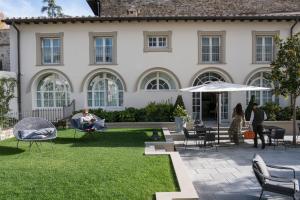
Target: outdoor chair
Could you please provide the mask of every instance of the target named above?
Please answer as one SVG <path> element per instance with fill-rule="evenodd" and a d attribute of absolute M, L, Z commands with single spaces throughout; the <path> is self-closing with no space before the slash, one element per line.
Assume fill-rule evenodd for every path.
<path fill-rule="evenodd" d="M 261 199 L 265 191 L 276 193 L 292 197 L 294 199 L 296 199 L 295 195 L 299 190 L 299 184 L 297 179 L 296 178 L 295 171 L 293 168 L 278 166 L 271 165 L 267 165 L 261 157 L 257 154 L 255 154 L 253 159 L 252 162 L 252 167 L 255 175 L 262 189 L 259 199 Z M 292 178 L 286 177 L 280 177 L 271 175 L 269 171 L 269 168 L 271 168 L 279 170 L 288 170 L 292 172 Z"/>
<path fill-rule="evenodd" d="M 30 118 L 25 118 L 20 121 L 14 126 L 13 133 L 15 137 L 17 140 L 17 149 L 19 146 L 19 142 L 21 141 L 25 142 L 29 142 L 29 144 L 30 150 L 34 142 L 37 146 L 40 150 L 38 142 L 50 141 L 53 142 L 53 141 L 57 136 L 57 130 L 54 125 L 50 122 L 42 118 L 34 117 L 28 117 Z"/>
<path fill-rule="evenodd" d="M 196 125 L 194 128 L 196 134 L 201 138 L 203 138 L 204 137 L 206 132 L 205 127 L 204 125 Z"/>
<path fill-rule="evenodd" d="M 216 144 L 216 137 L 215 133 L 205 133 L 204 140 L 204 150 L 205 150 L 209 147 L 213 148 L 214 146 L 217 152 L 218 150 L 218 148 Z"/>
<path fill-rule="evenodd" d="M 279 143 L 283 144 L 286 149 L 286 147 L 284 139 L 285 133 L 285 129 L 274 129 L 276 130 L 272 131 L 272 133 L 270 133 L 269 137 L 271 140 L 271 144 L 273 144 L 275 150 L 275 147 L 279 145 Z"/>
<path fill-rule="evenodd" d="M 74 127 L 74 139 L 76 136 L 77 131 L 80 132 L 90 132 L 91 134 L 91 131 L 89 131 L 83 128 L 81 123 L 80 122 L 80 118 L 84 115 L 81 113 L 76 113 L 71 119 L 71 125 L 73 129 Z M 105 124 L 105 119 L 101 119 L 101 118 L 93 114 L 89 114 L 92 115 L 94 119 L 96 119 L 95 123 L 94 124 L 94 128 L 96 132 L 100 132 L 104 131 L 107 128 Z"/>
<path fill-rule="evenodd" d="M 188 141 L 194 141 L 196 142 L 196 146 L 197 146 L 199 138 L 200 137 L 196 134 L 190 134 L 188 130 L 186 129 L 188 128 L 183 127 L 183 130 L 185 138 L 184 142 L 185 148 L 186 149 L 187 144 L 188 146 Z"/>

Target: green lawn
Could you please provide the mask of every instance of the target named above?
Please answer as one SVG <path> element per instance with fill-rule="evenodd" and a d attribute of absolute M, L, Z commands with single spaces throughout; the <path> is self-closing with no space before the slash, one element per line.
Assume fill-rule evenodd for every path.
<path fill-rule="evenodd" d="M 178 186 L 169 156 L 144 156 L 144 142 L 151 139 L 149 137 L 151 130 L 133 129 L 110 129 L 105 132 L 95 135 L 87 135 L 80 133 L 74 141 L 73 130 L 66 130 L 60 131 L 53 147 L 53 152 L 51 147 L 52 143 L 43 143 L 41 147 L 41 153 L 34 145 L 30 152 L 28 148 L 28 143 L 20 142 L 20 149 L 16 149 L 16 143 L 15 138 L 0 142 L 0 199 L 10 200 L 27 199 L 47 199 L 51 200 L 56 199 L 80 200 L 91 199 L 111 199 L 115 200 L 120 199 L 136 199 L 140 200 L 145 199 L 154 199 L 155 192 L 159 192 L 178 191 Z"/>

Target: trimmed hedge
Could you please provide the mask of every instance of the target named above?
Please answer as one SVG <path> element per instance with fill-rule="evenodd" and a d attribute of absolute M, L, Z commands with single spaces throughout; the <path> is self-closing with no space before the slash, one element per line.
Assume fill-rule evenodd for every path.
<path fill-rule="evenodd" d="M 98 116 L 102 118 L 105 118 L 106 122 L 170 122 L 174 121 L 174 119 L 173 112 L 174 108 L 173 104 L 167 103 L 157 103 L 153 102 L 148 104 L 145 108 L 132 108 L 134 107 L 125 108 L 125 110 L 119 111 L 107 111 L 100 108 L 98 109 L 93 109 L 89 110 L 89 112 Z M 78 111 L 75 113 L 81 112 L 83 111 Z"/>

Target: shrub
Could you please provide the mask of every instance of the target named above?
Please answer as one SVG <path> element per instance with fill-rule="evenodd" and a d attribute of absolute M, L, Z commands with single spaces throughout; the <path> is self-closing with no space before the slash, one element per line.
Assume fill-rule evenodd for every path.
<path fill-rule="evenodd" d="M 250 120 L 251 114 L 253 107 L 254 102 L 255 104 L 255 97 L 256 96 L 252 95 L 248 105 L 245 111 L 245 118 L 248 122 Z"/>
<path fill-rule="evenodd" d="M 178 95 L 176 101 L 174 105 L 174 108 L 175 110 L 178 105 L 182 107 L 184 110 L 185 108 L 184 102 L 182 96 L 183 95 Z"/>
<path fill-rule="evenodd" d="M 98 109 L 91 109 L 89 112 L 98 116 L 102 118 L 105 118 L 106 122 L 167 122 L 172 121 L 174 120 L 173 113 L 173 105 L 169 103 L 157 103 L 153 102 L 148 104 L 145 108 L 141 108 L 139 109 L 131 107 L 124 109 L 126 110 L 118 111 L 106 111 L 100 108 Z M 73 114 L 80 112 L 83 112 L 81 111 L 77 111 Z"/>
<path fill-rule="evenodd" d="M 281 108 L 281 109 L 279 113 L 277 115 L 276 119 L 279 120 L 284 120 L 282 121 L 287 120 L 291 120 L 292 118 L 292 111 L 291 107 L 287 106 L 289 107 Z"/>
<path fill-rule="evenodd" d="M 268 118 L 266 118 L 270 121 L 274 121 L 277 120 L 277 116 L 280 111 L 281 111 L 281 107 L 277 104 L 272 102 L 269 102 L 267 103 L 263 106 L 261 107 L 265 112 Z"/>
<path fill-rule="evenodd" d="M 173 117 L 172 113 L 173 111 L 173 105 L 169 103 L 159 103 L 151 102 L 145 107 L 146 115 L 146 121 L 153 122 L 164 122 L 171 121 Z"/>

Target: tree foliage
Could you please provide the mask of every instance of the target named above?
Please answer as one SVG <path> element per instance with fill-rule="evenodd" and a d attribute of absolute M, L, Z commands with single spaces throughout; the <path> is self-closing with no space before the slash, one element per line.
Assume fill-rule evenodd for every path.
<path fill-rule="evenodd" d="M 41 11 L 42 13 L 47 12 L 48 17 L 62 17 L 63 15 L 62 11 L 62 7 L 56 4 L 56 0 L 43 0 L 43 3 L 48 5 L 42 7 Z"/>
<path fill-rule="evenodd" d="M 281 95 L 286 97 L 290 96 L 291 100 L 291 105 L 293 112 L 293 143 L 296 144 L 296 100 L 300 95 L 300 33 L 299 33 L 289 37 L 285 40 L 281 39 L 277 36 L 275 38 L 275 42 L 278 50 L 276 59 L 271 63 L 272 70 L 270 79 L 271 78 L 275 86 L 275 91 L 276 95 Z"/>
<path fill-rule="evenodd" d="M 1 115 L 5 115 L 9 110 L 9 106 L 10 100 L 14 98 L 15 87 L 16 85 L 16 80 L 13 78 L 0 78 L 0 113 Z"/>
<path fill-rule="evenodd" d="M 253 107 L 254 102 L 255 104 L 255 95 L 252 95 L 247 107 L 245 111 L 245 118 L 248 122 L 250 120 L 251 114 Z"/>

